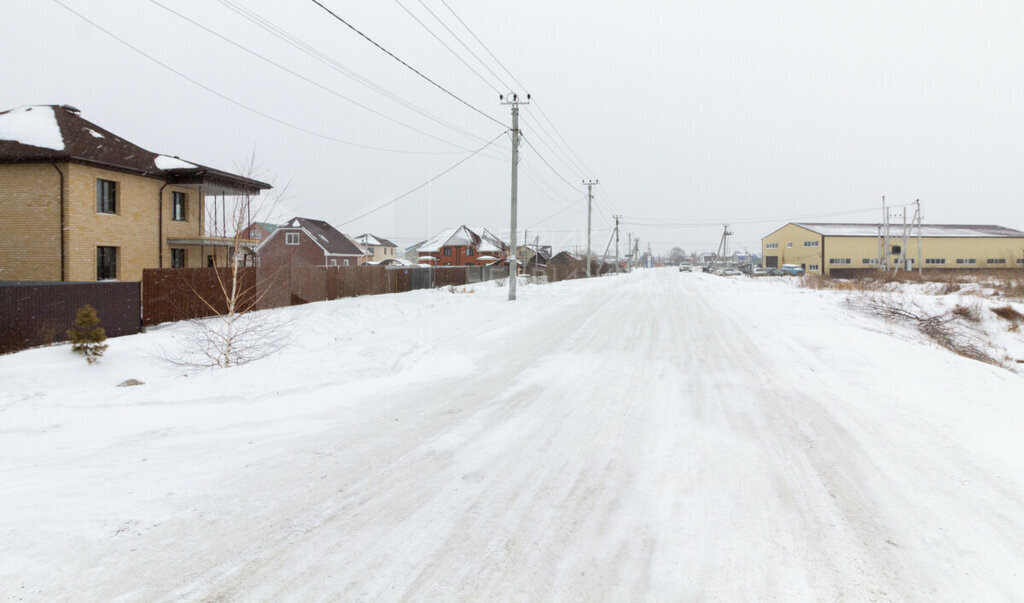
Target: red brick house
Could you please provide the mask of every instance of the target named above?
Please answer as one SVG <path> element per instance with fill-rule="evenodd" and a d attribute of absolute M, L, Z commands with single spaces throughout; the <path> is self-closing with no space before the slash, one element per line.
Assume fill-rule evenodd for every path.
<path fill-rule="evenodd" d="M 295 217 L 273 230 L 263 241 L 257 249 L 260 266 L 355 266 L 365 262 L 367 255 L 365 248 L 351 238 L 337 230 L 324 221 Z"/>
<path fill-rule="evenodd" d="M 485 229 L 471 229 L 463 225 L 453 229 L 446 229 L 420 246 L 418 250 L 418 262 L 439 266 L 478 266 L 500 264 L 507 262 L 509 251 L 509 245 Z"/>

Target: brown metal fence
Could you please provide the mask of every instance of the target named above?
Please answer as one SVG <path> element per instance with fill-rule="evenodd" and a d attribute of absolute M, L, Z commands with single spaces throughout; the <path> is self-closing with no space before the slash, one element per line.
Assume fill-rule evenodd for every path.
<path fill-rule="evenodd" d="M 239 306 L 246 309 L 267 309 L 354 296 L 404 292 L 416 289 L 462 285 L 498 276 L 499 271 L 487 271 L 479 267 L 406 268 L 390 269 L 380 266 L 353 266 L 347 267 L 239 268 L 237 290 L 241 292 Z M 225 310 L 231 282 L 231 270 L 227 268 L 195 268 L 191 269 L 148 269 L 143 271 L 142 292 L 142 321 L 144 325 L 209 316 Z"/>
<path fill-rule="evenodd" d="M 78 309 L 87 304 L 94 308 L 108 337 L 138 333 L 140 329 L 140 291 L 138 282 L 65 283 L 61 282 L 33 283 L 13 282 L 0 282 L 0 354 L 67 340 L 66 331 L 72 327 Z"/>

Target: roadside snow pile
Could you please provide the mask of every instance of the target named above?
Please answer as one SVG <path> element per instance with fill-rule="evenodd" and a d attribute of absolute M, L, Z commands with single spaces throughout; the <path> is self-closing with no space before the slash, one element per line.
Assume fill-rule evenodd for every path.
<path fill-rule="evenodd" d="M 859 312 L 882 319 L 894 334 L 915 339 L 924 339 L 965 357 L 999 366 L 1024 376 L 1024 302 L 1010 294 L 1018 284 L 980 276 L 963 283 L 947 282 L 880 282 L 866 279 L 860 281 L 808 279 L 793 280 L 803 286 L 844 297 L 846 305 Z"/>

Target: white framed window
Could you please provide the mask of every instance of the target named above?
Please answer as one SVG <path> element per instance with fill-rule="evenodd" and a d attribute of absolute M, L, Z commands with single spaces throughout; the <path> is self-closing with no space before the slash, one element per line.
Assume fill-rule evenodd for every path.
<path fill-rule="evenodd" d="M 295 232 L 291 232 L 289 233 L 285 233 L 286 241 L 286 245 L 299 245 L 299 233 Z"/>
<path fill-rule="evenodd" d="M 976 258 L 957 258 L 955 263 L 962 265 L 972 265 L 977 264 Z"/>
<path fill-rule="evenodd" d="M 349 261 L 348 259 L 344 259 L 343 262 L 343 266 L 349 266 Z"/>
<path fill-rule="evenodd" d="M 862 258 L 861 263 L 864 264 L 873 265 L 877 265 L 878 263 L 878 259 L 876 258 Z"/>
<path fill-rule="evenodd" d="M 791 242 L 787 242 L 787 248 L 791 248 L 793 247 L 793 243 Z"/>
<path fill-rule="evenodd" d="M 803 244 L 804 247 L 817 247 L 819 246 L 819 242 L 818 240 L 815 240 L 811 241 L 804 241 Z"/>
<path fill-rule="evenodd" d="M 946 258 L 925 258 L 925 265 L 941 265 L 946 263 Z"/>
<path fill-rule="evenodd" d="M 766 245 L 766 249 L 776 249 L 779 247 L 779 243 L 775 242 L 777 243 L 767 243 Z"/>
<path fill-rule="evenodd" d="M 834 265 L 840 264 L 841 265 L 847 265 L 852 263 L 850 258 L 829 258 L 829 264 Z"/>
<path fill-rule="evenodd" d="M 255 240 L 261 239 L 262 235 L 262 233 L 260 229 L 251 229 L 250 232 L 250 238 L 253 239 L 257 239 Z"/>
<path fill-rule="evenodd" d="M 335 267 L 338 265 L 336 259 L 330 259 L 329 261 L 329 265 L 333 267 Z"/>
<path fill-rule="evenodd" d="M 1016 263 L 1024 265 L 1024 258 L 1018 258 L 1017 260 L 1016 258 Z"/>
<path fill-rule="evenodd" d="M 988 258 L 987 260 L 986 258 L 986 263 L 991 265 L 994 264 L 1006 264 L 1006 262 L 1005 258 Z"/>
<path fill-rule="evenodd" d="M 809 264 L 808 267 L 808 269 L 812 271 L 816 271 L 819 270 L 819 265 L 815 264 Z"/>

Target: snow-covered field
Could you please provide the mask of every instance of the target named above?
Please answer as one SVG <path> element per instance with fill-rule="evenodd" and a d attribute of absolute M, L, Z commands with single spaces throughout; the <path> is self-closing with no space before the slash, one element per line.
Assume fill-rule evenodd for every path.
<path fill-rule="evenodd" d="M 789 279 L 726 278 L 664 269 L 607 278 L 523 287 L 514 305 L 494 283 L 475 285 L 470 292 L 428 291 L 341 300 L 273 311 L 289 317 L 293 335 L 290 347 L 252 365 L 187 375 L 160 358 L 180 347 L 187 324 L 113 340 L 99 365 L 89 366 L 62 345 L 0 357 L 0 596 L 32 600 L 309 599 L 837 599 L 991 600 L 1020 598 L 1024 592 L 1024 378 L 1008 370 L 959 357 L 905 328 L 850 308 L 844 293 L 796 288 Z M 998 343 L 1012 356 L 1017 338 Z M 130 377 L 145 385 L 116 387 Z"/>

